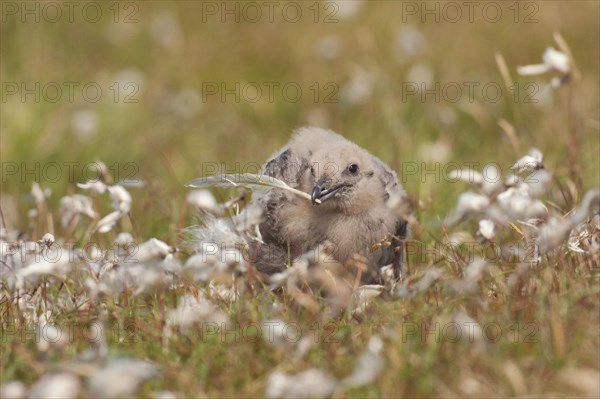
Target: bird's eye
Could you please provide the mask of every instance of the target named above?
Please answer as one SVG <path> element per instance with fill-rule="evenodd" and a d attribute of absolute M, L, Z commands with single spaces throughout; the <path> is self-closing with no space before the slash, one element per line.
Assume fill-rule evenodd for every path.
<path fill-rule="evenodd" d="M 359 170 L 359 166 L 356 164 L 351 164 L 350 166 L 349 164 L 348 171 L 352 174 L 357 174 Z"/>

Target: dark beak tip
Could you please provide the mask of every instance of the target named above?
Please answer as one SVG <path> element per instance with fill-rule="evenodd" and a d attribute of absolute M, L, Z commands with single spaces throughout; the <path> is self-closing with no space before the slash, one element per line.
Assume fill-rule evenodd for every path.
<path fill-rule="evenodd" d="M 316 201 L 320 195 L 322 190 L 320 186 L 319 185 L 315 185 L 312 190 L 311 195 L 311 201 L 313 205 L 316 205 L 317 203 Z"/>

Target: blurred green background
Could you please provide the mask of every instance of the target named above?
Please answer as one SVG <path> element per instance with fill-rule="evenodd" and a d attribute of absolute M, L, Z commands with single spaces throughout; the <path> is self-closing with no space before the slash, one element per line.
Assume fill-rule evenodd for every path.
<path fill-rule="evenodd" d="M 471 10 L 461 2 L 411 2 L 389 1 L 349 2 L 177 2 L 173 1 L 44 3 L 3 1 L 2 6 L 0 73 L 2 84 L 1 120 L 2 210 L 11 228 L 27 229 L 27 210 L 36 206 L 29 193 L 34 180 L 53 191 L 50 204 L 57 204 L 62 195 L 79 191 L 74 184 L 85 181 L 86 164 L 102 160 L 117 180 L 131 177 L 145 181 L 144 188 L 130 188 L 134 201 L 133 215 L 145 237 L 152 235 L 168 238 L 176 229 L 187 190 L 182 184 L 222 162 L 231 170 L 244 171 L 244 165 L 258 165 L 286 142 L 294 128 L 309 124 L 332 128 L 372 152 L 397 170 L 407 190 L 419 201 L 419 219 L 423 224 L 446 216 L 464 185 L 444 182 L 444 164 L 478 163 L 479 171 L 486 162 L 497 162 L 505 171 L 534 145 L 546 155 L 545 164 L 562 180 L 568 179 L 569 89 L 575 102 L 573 118 L 579 139 L 578 157 L 584 189 L 599 185 L 599 7 L 597 1 L 474 2 Z M 540 63 L 545 47 L 554 46 L 553 32 L 560 32 L 571 49 L 581 78 L 554 92 L 547 87 L 553 75 L 518 77 L 516 66 Z M 503 55 L 517 91 L 510 91 L 502 78 L 494 54 Z M 519 148 L 514 148 L 497 123 L 501 117 L 515 128 Z M 404 162 L 417 162 L 418 174 L 402 177 Z M 429 95 L 411 91 L 422 84 L 429 86 Z M 60 177 L 54 179 L 53 162 L 59 165 Z M 436 173 L 423 175 L 423 165 Z"/>

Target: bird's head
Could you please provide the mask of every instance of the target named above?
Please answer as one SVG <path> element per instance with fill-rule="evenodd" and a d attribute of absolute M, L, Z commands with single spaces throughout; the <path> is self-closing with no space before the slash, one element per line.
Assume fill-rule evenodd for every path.
<path fill-rule="evenodd" d="M 334 209 L 352 211 L 360 211 L 371 207 L 386 200 L 386 188 L 385 173 L 390 173 L 383 169 L 380 161 L 358 146 L 349 143 L 338 147 L 316 152 L 312 158 L 310 173 L 312 178 L 311 196 L 313 205 L 317 205 L 317 198 L 321 202 L 318 206 L 328 209 Z"/>

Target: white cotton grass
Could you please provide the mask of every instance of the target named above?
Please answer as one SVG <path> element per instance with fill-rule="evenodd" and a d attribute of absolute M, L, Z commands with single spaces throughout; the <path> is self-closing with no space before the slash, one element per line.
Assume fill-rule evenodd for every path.
<path fill-rule="evenodd" d="M 374 90 L 375 76 L 371 73 L 365 70 L 357 68 L 351 73 L 349 80 L 342 85 L 340 89 L 340 101 L 343 105 L 351 107 L 362 105 L 370 99 Z"/>
<path fill-rule="evenodd" d="M 543 155 L 540 150 L 536 148 L 532 148 L 528 154 L 518 160 L 511 168 L 513 170 L 518 174 L 525 172 L 531 172 L 539 169 L 544 167 L 542 162 L 543 160 Z"/>
<path fill-rule="evenodd" d="M 168 257 L 161 261 L 139 263 L 132 259 L 133 255 L 129 255 L 119 259 L 105 259 L 97 264 L 88 264 L 92 272 L 91 278 L 86 279 L 86 286 L 89 297 L 95 299 L 101 296 L 113 296 L 123 292 L 128 292 L 134 297 L 146 293 L 153 293 L 165 291 L 170 286 L 173 281 L 173 277 L 168 274 L 176 275 L 180 274 L 181 265 L 176 261 L 169 261 Z"/>
<path fill-rule="evenodd" d="M 589 217 L 593 215 L 597 215 L 600 211 L 600 189 L 592 189 L 587 192 L 584 196 L 580 204 L 570 215 L 570 219 L 572 224 L 577 225 L 581 224 Z"/>
<path fill-rule="evenodd" d="M 331 396 L 337 385 L 337 380 L 328 373 L 316 368 L 312 368 L 295 374 L 288 374 L 283 372 L 277 371 L 271 374 L 268 379 L 265 394 L 266 397 L 272 399 L 283 398 L 287 399 L 308 397 L 313 398 L 325 398 Z"/>
<path fill-rule="evenodd" d="M 455 211 L 446 219 L 445 224 L 451 226 L 471 218 L 478 219 L 477 236 L 485 242 L 498 243 L 498 234 L 504 234 L 508 226 L 522 225 L 524 230 L 516 229 L 529 244 L 529 250 L 519 249 L 499 246 L 499 254 L 506 256 L 512 252 L 521 261 L 539 262 L 541 256 L 557 248 L 568 239 L 567 248 L 573 252 L 594 255 L 596 251 L 596 241 L 600 247 L 600 234 L 597 239 L 587 226 L 588 221 L 598 214 L 600 206 L 600 190 L 594 189 L 587 192 L 580 204 L 567 215 L 555 214 L 543 201 L 544 196 L 550 193 L 553 176 L 545 167 L 543 154 L 538 148 L 533 148 L 511 166 L 511 173 L 503 180 L 499 179 L 492 185 L 488 184 L 486 189 L 486 174 L 468 170 L 458 170 L 450 173 L 449 178 L 464 181 L 479 189 L 481 194 L 467 192 L 460 194 Z M 465 280 L 454 287 L 460 290 L 471 290 L 475 287 Z M 455 238 L 456 232 L 448 236 L 449 240 Z M 472 263 L 473 267 L 482 264 Z"/>
<path fill-rule="evenodd" d="M 126 358 L 117 358 L 111 360 L 102 368 L 91 375 L 87 381 L 87 389 L 93 397 L 112 398 L 119 398 L 133 395 L 141 383 L 157 375 L 158 369 L 155 365 L 149 362 L 141 360 Z"/>
<path fill-rule="evenodd" d="M 135 253 L 132 256 L 137 262 L 142 263 L 154 260 L 161 260 L 166 258 L 170 254 L 174 253 L 175 249 L 164 242 L 156 238 L 152 238 L 137 246 Z"/>
<path fill-rule="evenodd" d="M 297 398 L 301 397 L 322 398 L 329 397 L 335 392 L 340 392 L 374 383 L 383 369 L 383 360 L 382 355 L 384 348 L 384 342 L 378 335 L 372 335 L 369 340 L 365 349 L 357 358 L 353 371 L 345 377 L 339 380 L 327 372 L 321 369 L 313 368 L 294 374 L 290 374 L 279 371 L 275 371 L 269 376 L 265 393 L 266 398 Z"/>
<path fill-rule="evenodd" d="M 371 285 L 363 285 L 357 288 L 353 294 L 354 308 L 352 312 L 354 315 L 358 315 L 364 313 L 371 302 L 373 298 L 380 296 L 385 290 L 385 286 L 376 284 Z"/>
<path fill-rule="evenodd" d="M 573 252 L 580 253 L 588 253 L 593 256 L 600 257 L 600 214 L 597 214 L 592 217 L 588 223 L 583 223 L 575 227 L 570 233 L 568 239 L 568 249 Z"/>
<path fill-rule="evenodd" d="M 210 191 L 206 190 L 192 190 L 187 194 L 186 199 L 187 203 L 195 207 L 196 209 L 218 214 L 220 212 L 220 208 L 214 196 Z"/>
<path fill-rule="evenodd" d="M 236 300 L 240 298 L 241 294 L 237 286 L 233 285 L 228 285 L 219 283 L 215 281 L 210 281 L 208 287 L 209 297 L 227 303 L 231 303 Z"/>
<path fill-rule="evenodd" d="M 54 231 L 52 223 L 48 223 L 48 230 L 40 232 L 37 240 L 24 240 L 15 232 L 0 228 L 1 285 L 16 293 L 13 303 L 25 323 L 33 326 L 37 351 L 45 357 L 68 351 L 72 345 L 73 331 L 60 316 L 72 310 L 88 311 L 90 303 L 108 296 L 115 298 L 125 294 L 130 299 L 145 292 L 155 292 L 171 287 L 175 277 L 182 269 L 177 257 L 177 249 L 154 237 L 137 246 L 131 233 L 117 230 L 113 250 L 96 243 L 80 248 L 73 248 L 72 244 Z M 77 398 L 82 396 L 101 397 L 121 397 L 135 394 L 142 382 L 158 374 L 158 368 L 149 362 L 135 359 L 118 359 L 106 360 L 108 349 L 105 337 L 106 329 L 100 339 L 90 342 L 93 348 L 78 355 L 80 366 L 62 365 L 55 371 L 44 374 L 29 387 L 16 380 L 0 386 L 1 397 Z M 117 220 L 131 211 L 132 196 L 120 185 L 105 185 L 99 180 L 80 184 L 79 188 L 93 194 L 93 198 L 80 194 L 74 194 L 61 198 L 59 213 L 61 223 L 68 234 L 73 232 L 78 223 L 87 224 L 86 235 L 98 226 L 97 201 L 104 199 L 96 196 L 108 192 L 114 211 L 112 215 L 118 215 Z M 46 202 L 51 192 L 34 182 L 31 192 L 37 206 L 34 217 L 50 214 Z M 98 301 L 98 318 L 106 317 L 105 303 Z M 102 322 L 95 321 L 90 324 L 95 332 L 106 328 Z M 99 166 L 99 174 L 109 181 L 107 168 Z"/>
<path fill-rule="evenodd" d="M 406 82 L 413 85 L 416 85 L 416 89 L 420 92 L 431 88 L 435 77 L 433 69 L 429 65 L 422 63 L 418 63 L 413 65 L 412 65 L 406 77 Z"/>
<path fill-rule="evenodd" d="M 123 90 L 123 99 L 117 103 L 120 104 L 127 105 L 140 98 L 140 96 L 144 89 L 144 84 L 146 77 L 142 70 L 136 67 L 128 67 L 118 71 L 113 77 L 113 81 Z"/>
<path fill-rule="evenodd" d="M 40 352 L 47 352 L 50 350 L 57 350 L 59 351 L 67 347 L 71 338 L 68 332 L 64 331 L 60 326 L 47 322 L 46 317 L 36 325 L 36 337 L 37 347 Z"/>
<path fill-rule="evenodd" d="M 100 195 L 104 193 L 107 189 L 107 186 L 100 180 L 92 180 L 85 183 L 77 183 L 77 187 L 78 187 L 84 190 L 89 191 L 93 194 Z"/>
<path fill-rule="evenodd" d="M 362 7 L 364 2 L 363 0 L 354 0 L 350 1 L 344 0 L 327 0 L 324 5 L 325 9 L 334 11 L 334 20 L 337 21 L 337 18 L 344 20 L 349 19 L 355 16 L 359 11 Z"/>
<path fill-rule="evenodd" d="M 37 205 L 40 206 L 45 203 L 48 198 L 49 198 L 51 194 L 51 189 L 47 188 L 42 189 L 38 183 L 34 182 L 32 185 L 31 193 Z"/>
<path fill-rule="evenodd" d="M 91 109 L 82 109 L 75 112 L 71 117 L 70 125 L 77 139 L 83 142 L 87 142 L 95 136 L 97 135 L 99 128 L 99 117 L 97 112 Z"/>
<path fill-rule="evenodd" d="M 491 195 L 498 191 L 502 184 L 501 180 L 489 178 L 486 169 L 496 168 L 490 165 L 486 165 L 484 169 L 484 173 L 482 173 L 472 169 L 463 169 L 451 171 L 448 175 L 448 179 L 451 181 L 462 181 L 467 183 L 478 190 L 481 193 L 487 196 Z M 489 174 L 497 172 L 495 170 Z"/>
<path fill-rule="evenodd" d="M 177 308 L 169 311 L 167 315 L 165 329 L 165 334 L 170 335 L 177 331 L 184 334 L 188 332 L 195 324 L 204 322 L 211 323 L 219 328 L 223 328 L 229 325 L 229 318 L 220 310 L 214 304 L 210 302 L 208 298 L 202 296 L 198 298 L 190 295 L 179 297 Z"/>
<path fill-rule="evenodd" d="M 93 207 L 93 203 L 91 198 L 81 194 L 72 194 L 72 195 L 61 198 L 60 203 L 60 212 L 61 216 L 60 218 L 61 224 L 65 229 L 72 224 L 77 224 L 80 219 L 80 215 L 86 216 L 91 219 L 97 219 L 97 214 Z"/>
<path fill-rule="evenodd" d="M 376 334 L 370 337 L 366 350 L 359 355 L 357 362 L 353 371 L 350 375 L 344 378 L 340 383 L 347 389 L 358 387 L 373 383 L 377 379 L 383 368 L 383 360 L 381 354 L 384 348 L 384 343 Z"/>
<path fill-rule="evenodd" d="M 81 385 L 78 377 L 69 373 L 59 373 L 55 374 L 46 374 L 34 384 L 28 394 L 28 397 L 33 398 L 62 398 L 67 399 L 80 397 L 79 396 Z"/>
<path fill-rule="evenodd" d="M 192 278 L 193 281 L 204 282 L 208 282 L 217 278 L 246 272 L 247 270 L 242 252 L 235 248 L 224 248 L 219 246 L 214 243 L 205 242 L 200 245 L 199 253 L 192 256 L 187 260 L 183 267 L 184 273 Z"/>
<path fill-rule="evenodd" d="M 424 292 L 438 280 L 443 277 L 443 269 L 436 267 L 432 267 L 427 270 L 423 276 L 416 285 L 415 289 L 419 292 Z"/>
<path fill-rule="evenodd" d="M 327 35 L 319 38 L 315 43 L 314 50 L 317 56 L 321 59 L 325 61 L 332 61 L 336 59 L 341 55 L 342 49 L 342 42 L 341 38 L 337 35 Z"/>
<path fill-rule="evenodd" d="M 527 155 L 519 159 L 511 168 L 512 173 L 502 181 L 495 166 L 493 173 L 484 169 L 484 173 L 468 169 L 456 170 L 449 173 L 449 179 L 464 181 L 477 188 L 481 194 L 467 192 L 460 194 L 455 212 L 446 220 L 446 224 L 452 225 L 474 215 L 481 215 L 490 220 L 504 224 L 511 219 L 524 221 L 533 218 L 545 218 L 549 211 L 542 201 L 537 199 L 546 193 L 552 180 L 552 174 L 545 169 L 543 162 L 543 155 L 540 150 L 532 148 Z M 493 180 L 488 176 L 494 176 Z"/>
<path fill-rule="evenodd" d="M 452 225 L 472 215 L 481 213 L 489 207 L 490 203 L 490 199 L 484 195 L 472 192 L 465 192 L 459 196 L 457 205 L 453 215 L 452 215 L 446 219 L 445 224 Z"/>
<path fill-rule="evenodd" d="M 180 50 L 184 44 L 184 39 L 185 37 L 182 31 L 181 24 L 177 14 L 166 10 L 165 10 L 151 14 L 149 27 L 149 35 L 154 42 L 164 48 L 170 51 Z"/>
<path fill-rule="evenodd" d="M 470 293 L 474 292 L 478 289 L 478 285 L 479 281 L 483 278 L 488 268 L 488 263 L 484 259 L 477 257 L 464 269 L 463 273 L 463 277 L 461 280 L 453 282 L 452 287 L 457 291 L 463 293 Z"/>
<path fill-rule="evenodd" d="M 175 392 L 169 391 L 161 391 L 156 393 L 155 393 L 152 398 L 155 399 L 179 399 L 184 397 L 184 396 Z"/>
<path fill-rule="evenodd" d="M 54 235 L 50 233 L 45 233 L 40 241 L 45 245 L 49 247 L 50 246 L 55 243 L 55 239 Z"/>
<path fill-rule="evenodd" d="M 132 198 L 128 191 L 123 187 L 119 185 L 107 186 L 108 193 L 109 192 L 113 207 L 117 211 L 123 213 L 127 213 L 131 210 Z"/>
<path fill-rule="evenodd" d="M 555 32 L 553 36 L 558 46 L 559 50 L 552 47 L 547 47 L 542 56 L 542 63 L 522 66 L 517 66 L 517 73 L 522 76 L 531 76 L 547 74 L 552 77 L 547 81 L 538 83 L 538 89 L 533 91 L 530 96 L 530 102 L 537 107 L 542 107 L 551 105 L 554 91 L 574 80 L 579 80 L 581 76 L 577 69 L 568 45 L 560 33 Z M 576 162 L 571 156 L 569 162 Z M 567 95 L 572 98 L 572 92 Z M 508 87 L 512 83 L 507 83 Z"/>
<path fill-rule="evenodd" d="M 532 99 L 536 101 L 535 104 L 540 105 L 545 105 L 549 103 L 552 91 L 557 89 L 570 81 L 574 77 L 580 76 L 572 58 L 570 49 L 562 36 L 558 32 L 554 32 L 554 38 L 560 50 L 551 47 L 547 47 L 542 56 L 542 63 L 516 67 L 518 75 L 527 76 L 540 75 L 550 73 L 554 75 L 549 82 L 540 84 L 541 89 L 532 95 Z"/>
<path fill-rule="evenodd" d="M 493 221 L 485 219 L 483 219 L 479 221 L 479 225 L 478 232 L 485 240 L 492 241 L 495 239 L 495 235 L 494 231 L 495 229 L 495 225 Z"/>
<path fill-rule="evenodd" d="M 483 211 L 489 204 L 489 199 L 482 195 L 475 193 L 467 192 L 462 194 L 459 198 L 457 209 L 458 213 L 462 213 L 479 212 Z"/>
<path fill-rule="evenodd" d="M 531 198 L 528 186 L 524 184 L 516 187 L 511 187 L 497 196 L 497 201 L 503 211 L 510 217 L 519 220 L 525 220 L 533 218 L 545 217 L 549 211 L 542 201 Z"/>
<path fill-rule="evenodd" d="M 134 239 L 132 235 L 130 233 L 126 232 L 120 232 L 117 236 L 114 242 L 117 245 L 121 246 L 125 246 L 134 243 Z"/>
<path fill-rule="evenodd" d="M 528 188 L 528 192 L 531 198 L 539 198 L 548 193 L 553 179 L 552 173 L 545 169 L 539 169 L 530 173 L 524 180 L 522 184 L 526 185 Z"/>
<path fill-rule="evenodd" d="M 122 218 L 123 214 L 117 211 L 116 211 L 109 214 L 104 217 L 97 223 L 96 230 L 100 233 L 106 233 L 112 230 L 115 226 L 118 221 Z"/>
<path fill-rule="evenodd" d="M 525 76 L 542 74 L 553 71 L 556 71 L 563 74 L 568 74 L 570 71 L 570 63 L 568 55 L 551 47 L 548 47 L 543 54 L 542 58 L 544 63 L 521 66 L 517 67 L 517 73 Z"/>
<path fill-rule="evenodd" d="M 102 233 L 106 233 L 110 231 L 115 227 L 116 223 L 131 211 L 132 198 L 128 191 L 123 187 L 119 185 L 115 185 L 106 187 L 112 201 L 112 205 L 115 211 L 107 215 L 97 222 L 96 231 Z"/>
<path fill-rule="evenodd" d="M 400 53 L 398 58 L 404 58 L 418 55 L 424 51 L 427 43 L 424 34 L 415 27 L 411 25 L 404 25 L 403 25 L 396 35 L 395 44 Z"/>
<path fill-rule="evenodd" d="M 26 397 L 27 392 L 27 388 L 25 384 L 19 381 L 10 381 L 8 382 L 4 382 L 0 387 L 0 397 L 7 399 L 21 399 Z"/>
<path fill-rule="evenodd" d="M 24 267 L 19 269 L 16 273 L 16 289 L 23 290 L 28 286 L 30 287 L 36 284 L 41 277 L 50 276 L 60 279 L 64 279 L 73 267 L 72 263 L 69 260 L 68 250 L 61 248 L 59 248 L 51 254 L 38 256 L 35 256 L 35 260 Z"/>
<path fill-rule="evenodd" d="M 477 321 L 467 314 L 464 309 L 460 309 L 452 315 L 452 322 L 453 322 L 459 325 L 462 332 L 461 339 L 464 342 L 475 343 L 475 350 L 483 350 L 486 342 L 485 340 L 482 326 Z"/>
<path fill-rule="evenodd" d="M 549 219 L 547 223 L 539 227 L 537 230 L 536 244 L 541 255 L 545 254 L 553 250 L 563 242 L 574 228 L 586 228 L 582 224 L 589 218 L 593 218 L 597 216 L 600 211 L 600 189 L 587 191 L 580 205 L 571 212 L 567 217 L 559 216 L 554 216 Z M 589 247 L 586 252 L 595 253 L 594 247 Z"/>

